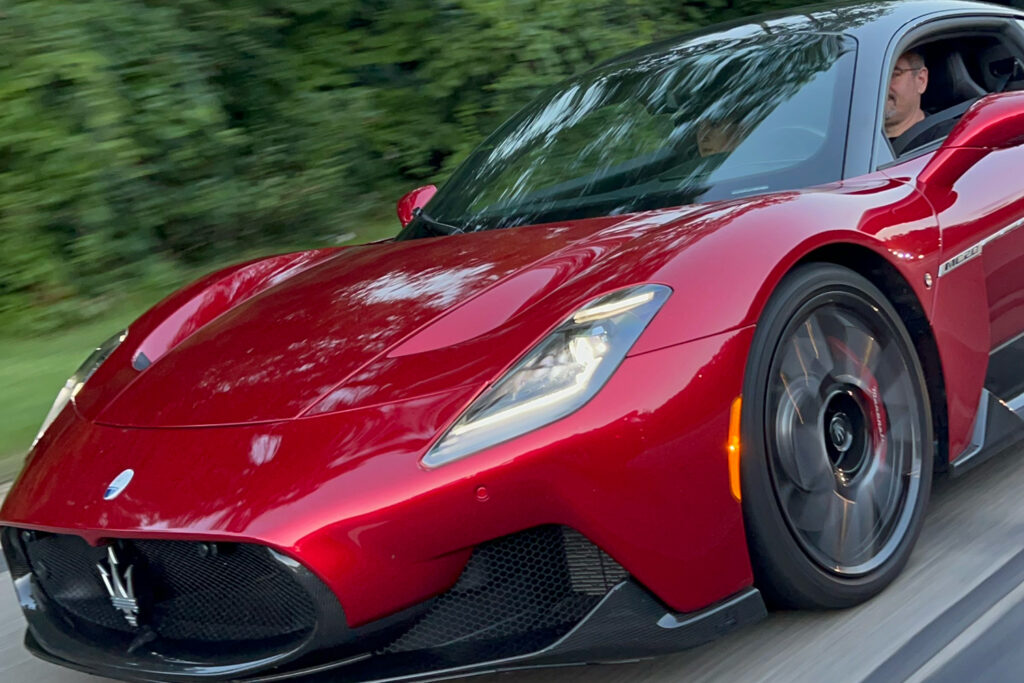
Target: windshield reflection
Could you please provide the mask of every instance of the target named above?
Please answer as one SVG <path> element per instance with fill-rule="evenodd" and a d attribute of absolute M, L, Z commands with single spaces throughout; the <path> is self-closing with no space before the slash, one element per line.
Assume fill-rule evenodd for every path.
<path fill-rule="evenodd" d="M 834 34 L 794 33 L 779 35 L 761 33 L 656 49 L 612 62 L 554 88 L 510 120 L 474 152 L 429 205 L 432 217 L 468 231 L 518 225 L 610 215 L 793 189 L 840 179 L 855 46 L 853 39 Z"/>

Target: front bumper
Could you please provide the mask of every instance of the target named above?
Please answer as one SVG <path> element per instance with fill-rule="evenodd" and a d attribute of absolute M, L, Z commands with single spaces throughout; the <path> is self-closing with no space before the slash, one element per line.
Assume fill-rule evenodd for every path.
<path fill-rule="evenodd" d="M 698 613 L 679 614 L 669 611 L 607 556 L 581 535 L 564 527 L 548 526 L 530 530 L 479 546 L 453 589 L 411 611 L 356 630 L 345 628 L 343 611 L 322 584 L 296 562 L 269 554 L 262 566 L 263 578 L 247 577 L 247 582 L 267 582 L 236 607 L 246 619 L 227 614 L 211 620 L 208 615 L 224 608 L 208 601 L 231 602 L 231 596 L 217 597 L 219 579 L 239 580 L 240 563 L 228 558 L 244 556 L 246 562 L 267 549 L 252 545 L 234 549 L 222 543 L 220 553 L 182 562 L 181 553 L 210 544 L 178 542 L 173 551 L 146 549 L 152 558 L 135 579 L 150 589 L 137 628 L 128 627 L 105 597 L 84 572 L 61 573 L 46 546 L 72 548 L 71 538 L 4 530 L 4 543 L 18 595 L 29 623 L 25 645 L 38 657 L 79 670 L 125 680 L 180 681 L 211 680 L 271 681 L 298 676 L 327 681 L 423 680 L 516 668 L 639 659 L 696 646 L 765 615 L 758 591 L 749 589 Z M 290 601 L 302 601 L 289 584 L 308 594 L 316 617 L 290 639 L 188 643 L 165 635 L 181 635 L 184 630 L 202 634 L 253 632 L 252 626 L 266 620 L 279 591 L 290 593 Z M 170 619 L 168 604 L 182 599 L 178 594 L 168 599 L 167 569 L 159 559 L 173 553 L 177 570 L 206 577 L 212 591 L 202 602 L 203 624 L 191 624 L 181 609 Z M 123 557 L 141 557 L 126 543 L 117 545 Z M 70 554 L 87 555 L 92 551 L 80 550 Z"/>
<path fill-rule="evenodd" d="M 419 458 L 473 397 L 472 389 L 281 423 L 183 429 L 129 429 L 92 424 L 65 410 L 36 448 L 0 511 L 0 525 L 80 536 L 96 546 L 111 538 L 257 543 L 299 560 L 337 595 L 351 627 L 358 627 L 423 602 L 453 586 L 473 549 L 483 542 L 537 526 L 554 523 L 576 529 L 602 548 L 673 610 L 690 613 L 734 594 L 753 583 L 740 507 L 730 491 L 726 444 L 731 403 L 739 392 L 752 330 L 744 329 L 626 359 L 606 387 L 583 408 L 558 422 L 436 470 L 421 468 Z M 135 470 L 130 486 L 116 500 L 104 501 L 103 492 L 120 471 Z"/>
<path fill-rule="evenodd" d="M 473 388 L 280 423 L 170 429 L 130 429 L 90 423 L 66 410 L 35 449 L 0 513 L 0 525 L 38 533 L 79 537 L 89 545 L 159 542 L 255 545 L 301 562 L 301 567 L 329 590 L 338 628 L 324 629 L 339 640 L 298 642 L 261 657 L 243 657 L 229 673 L 216 668 L 224 663 L 175 655 L 118 671 L 106 670 L 103 657 L 83 658 L 78 647 L 64 652 L 65 634 L 32 629 L 30 644 L 73 666 L 136 679 L 177 680 L 174 676 L 250 678 L 350 660 L 345 672 L 354 680 L 455 671 L 539 665 L 573 657 L 589 660 L 631 658 L 694 644 L 700 638 L 662 635 L 672 646 L 643 645 L 661 641 L 644 630 L 653 611 L 677 621 L 743 594 L 752 581 L 740 506 L 731 494 L 725 446 L 730 404 L 739 392 L 752 329 L 743 329 L 628 358 L 601 393 L 579 411 L 555 423 L 444 467 L 425 471 L 418 458 L 473 397 Z M 382 652 L 394 644 L 343 635 L 372 633 L 394 624 L 401 634 L 473 579 L 472 564 L 483 549 L 535 528 L 572 528 L 617 561 L 649 602 L 639 618 L 610 598 L 618 579 L 584 600 L 569 599 L 575 611 L 542 628 L 543 640 L 527 642 L 492 625 L 469 625 L 472 633 L 495 633 L 495 650 L 450 651 L 466 640 L 462 633 L 399 652 Z M 609 639 L 610 651 L 590 654 L 561 642 L 585 624 L 602 624 L 610 604 L 625 615 L 617 625 L 644 634 L 637 650 L 618 653 L 619 634 Z M 129 487 L 113 501 L 101 497 L 111 480 L 128 467 L 136 471 Z M 28 578 L 20 588 L 31 621 L 31 604 L 46 605 Z M 696 622 L 726 629 L 728 620 L 701 616 Z"/>

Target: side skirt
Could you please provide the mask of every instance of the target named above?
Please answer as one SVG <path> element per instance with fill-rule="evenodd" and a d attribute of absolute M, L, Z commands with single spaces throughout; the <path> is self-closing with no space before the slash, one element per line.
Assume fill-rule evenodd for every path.
<path fill-rule="evenodd" d="M 1007 400 L 1015 397 L 1019 399 L 1024 398 L 1024 333 L 1016 338 L 1005 343 L 993 352 L 990 357 L 985 384 L 986 389 L 1000 398 Z"/>
<path fill-rule="evenodd" d="M 1024 334 L 998 347 L 990 356 L 985 385 L 981 395 L 970 445 L 950 466 L 952 476 L 957 477 L 990 458 L 1024 442 Z"/>
<path fill-rule="evenodd" d="M 950 464 L 950 471 L 953 477 L 957 477 L 990 458 L 1024 442 L 1024 393 L 1009 401 L 1001 400 L 987 389 L 983 389 L 975 422 L 971 443 L 965 452 Z"/>

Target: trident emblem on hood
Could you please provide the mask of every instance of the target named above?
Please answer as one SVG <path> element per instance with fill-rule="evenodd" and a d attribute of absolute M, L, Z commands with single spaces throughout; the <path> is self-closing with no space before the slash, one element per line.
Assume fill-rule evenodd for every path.
<path fill-rule="evenodd" d="M 125 618 L 132 627 L 138 627 L 139 605 L 135 594 L 133 580 L 133 566 L 128 566 L 122 576 L 119 567 L 119 561 L 115 552 L 113 546 L 107 546 L 108 556 L 106 562 L 109 568 L 105 568 L 102 560 L 96 565 L 110 598 L 112 605 L 123 614 Z"/>

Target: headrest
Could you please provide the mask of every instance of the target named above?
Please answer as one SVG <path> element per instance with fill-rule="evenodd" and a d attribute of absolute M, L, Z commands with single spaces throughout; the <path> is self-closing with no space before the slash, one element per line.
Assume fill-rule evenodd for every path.
<path fill-rule="evenodd" d="M 979 55 L 980 71 L 984 86 L 987 91 L 992 92 L 1023 89 L 1024 85 L 1024 68 L 1016 57 L 1001 43 L 985 50 Z"/>
<path fill-rule="evenodd" d="M 960 52 L 952 50 L 941 54 L 936 54 L 927 66 L 929 71 L 929 81 L 927 89 L 922 98 L 922 108 L 932 113 L 943 110 L 970 99 L 975 99 L 988 94 L 970 75 Z"/>

